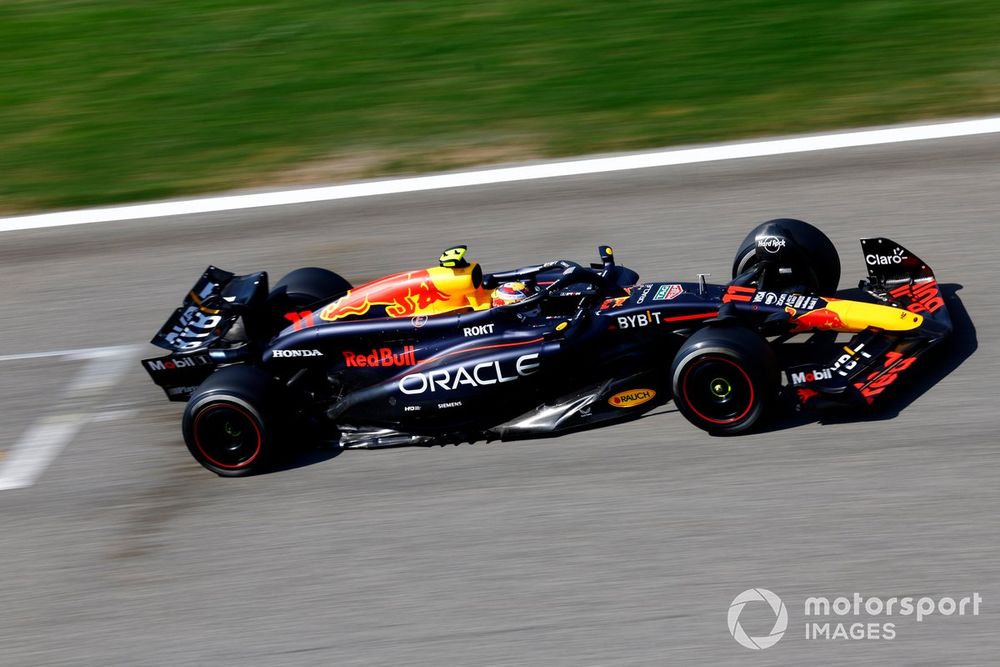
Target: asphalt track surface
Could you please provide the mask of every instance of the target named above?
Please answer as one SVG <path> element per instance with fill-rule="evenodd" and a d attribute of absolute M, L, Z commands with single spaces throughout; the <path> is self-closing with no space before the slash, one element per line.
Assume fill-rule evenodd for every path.
<path fill-rule="evenodd" d="M 1000 138 L 994 135 L 400 195 L 280 208 L 3 234 L 0 250 L 3 313 L 0 355 L 110 346 L 144 345 L 207 263 L 240 272 L 264 268 L 276 275 L 302 265 L 330 266 L 356 281 L 432 263 L 445 245 L 463 241 L 488 271 L 560 257 L 589 262 L 598 243 L 611 243 L 618 259 L 649 279 L 692 279 L 700 271 L 725 281 L 733 250 L 751 225 L 774 216 L 802 217 L 820 225 L 840 247 L 846 288 L 865 273 L 857 237 L 887 235 L 920 254 L 947 286 L 960 330 L 939 361 L 928 363 L 892 404 L 869 420 L 784 420 L 767 432 L 738 438 L 711 438 L 692 428 L 670 405 L 630 424 L 558 438 L 514 443 L 305 456 L 289 469 L 252 479 L 223 481 L 195 465 L 180 442 L 180 407 L 166 402 L 136 362 L 110 385 L 87 391 L 87 377 L 106 378 L 102 360 L 55 357 L 0 361 L 0 451 L 8 455 L 34 424 L 70 413 L 92 415 L 31 487 L 0 492 L 0 665 L 359 665 L 996 664 L 1000 650 L 1000 458 L 998 397 Z M 866 596 L 983 596 L 980 616 L 829 618 L 835 622 L 896 622 L 895 640 L 806 640 L 802 604 L 807 595 L 850 596 L 856 591 Z M 751 586 L 771 589 L 788 605 L 789 630 L 774 648 L 750 652 L 731 639 L 725 618 L 732 598 Z M 751 606 L 740 620 L 751 635 L 767 634 L 774 620 Z"/>

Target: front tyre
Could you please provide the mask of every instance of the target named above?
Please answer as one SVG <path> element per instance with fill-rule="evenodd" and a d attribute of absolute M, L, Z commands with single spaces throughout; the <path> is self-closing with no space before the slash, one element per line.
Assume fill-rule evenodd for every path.
<path fill-rule="evenodd" d="M 716 435 L 732 435 L 749 430 L 762 418 L 777 392 L 778 384 L 777 366 L 773 351 L 765 339 L 745 327 L 709 327 L 696 332 L 680 347 L 673 362 L 671 376 L 674 401 L 681 413 L 696 427 Z"/>
<path fill-rule="evenodd" d="M 278 459 L 279 449 L 276 440 L 280 435 L 278 416 L 275 410 L 279 398 L 275 384 L 270 376 L 258 369 L 246 366 L 231 366 L 220 369 L 206 380 L 190 398 L 183 419 L 183 435 L 189 452 L 204 467 L 220 476 L 237 477 L 253 475 L 270 469 Z"/>
<path fill-rule="evenodd" d="M 763 272 L 754 284 L 759 289 L 773 291 L 786 291 L 790 289 L 805 289 L 808 293 L 833 295 L 838 288 L 841 272 L 839 256 L 833 243 L 819 228 L 800 220 L 785 218 L 770 220 L 759 225 L 750 231 L 738 248 L 733 262 L 732 275 L 733 279 L 757 267 L 764 260 Z"/>

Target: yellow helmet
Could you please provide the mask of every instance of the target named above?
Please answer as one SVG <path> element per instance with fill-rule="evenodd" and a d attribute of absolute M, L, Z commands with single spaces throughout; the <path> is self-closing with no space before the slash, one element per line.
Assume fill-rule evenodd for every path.
<path fill-rule="evenodd" d="M 494 289 L 491 295 L 491 306 L 496 307 L 517 304 L 535 293 L 534 288 L 522 282 L 506 282 L 499 285 Z"/>

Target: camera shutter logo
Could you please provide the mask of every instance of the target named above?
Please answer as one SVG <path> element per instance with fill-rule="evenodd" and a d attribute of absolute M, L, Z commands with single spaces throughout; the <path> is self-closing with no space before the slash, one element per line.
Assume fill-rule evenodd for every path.
<path fill-rule="evenodd" d="M 772 591 L 761 588 L 753 588 L 742 592 L 731 603 L 728 613 L 728 625 L 730 633 L 739 644 L 747 648 L 756 650 L 769 648 L 778 642 L 786 631 L 788 623 L 788 614 L 785 606 L 781 599 Z M 776 617 L 775 623 L 768 635 L 759 637 L 749 637 L 739 622 L 739 618 L 746 604 L 751 602 L 763 602 L 769 605 Z"/>

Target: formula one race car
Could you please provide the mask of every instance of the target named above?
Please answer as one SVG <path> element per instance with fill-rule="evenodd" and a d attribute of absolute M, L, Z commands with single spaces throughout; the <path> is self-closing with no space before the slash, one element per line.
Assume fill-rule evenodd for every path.
<path fill-rule="evenodd" d="M 835 298 L 841 263 L 832 242 L 816 228 L 799 220 L 777 219 L 754 228 L 738 248 L 729 284 L 640 282 L 637 273 L 615 263 L 611 247 L 599 247 L 601 262 L 586 268 L 565 259 L 488 275 L 466 256 L 465 245 L 447 249 L 435 267 L 396 274 L 356 287 L 324 268 L 296 269 L 269 288 L 266 272 L 239 276 L 210 266 L 152 341 L 172 354 L 141 362 L 170 400 L 187 401 L 182 430 L 190 452 L 205 467 L 223 476 L 240 476 L 267 469 L 296 441 L 325 441 L 347 449 L 501 440 L 550 435 L 634 418 L 671 399 L 693 425 L 714 434 L 737 434 L 756 426 L 781 392 L 806 407 L 834 404 L 869 404 L 880 398 L 921 355 L 951 334 L 951 322 L 931 269 L 912 252 L 885 237 L 861 240 L 869 279 L 861 282 L 866 301 Z M 510 287 L 522 297 L 516 302 L 493 298 Z M 837 333 L 852 335 L 837 343 Z"/>

